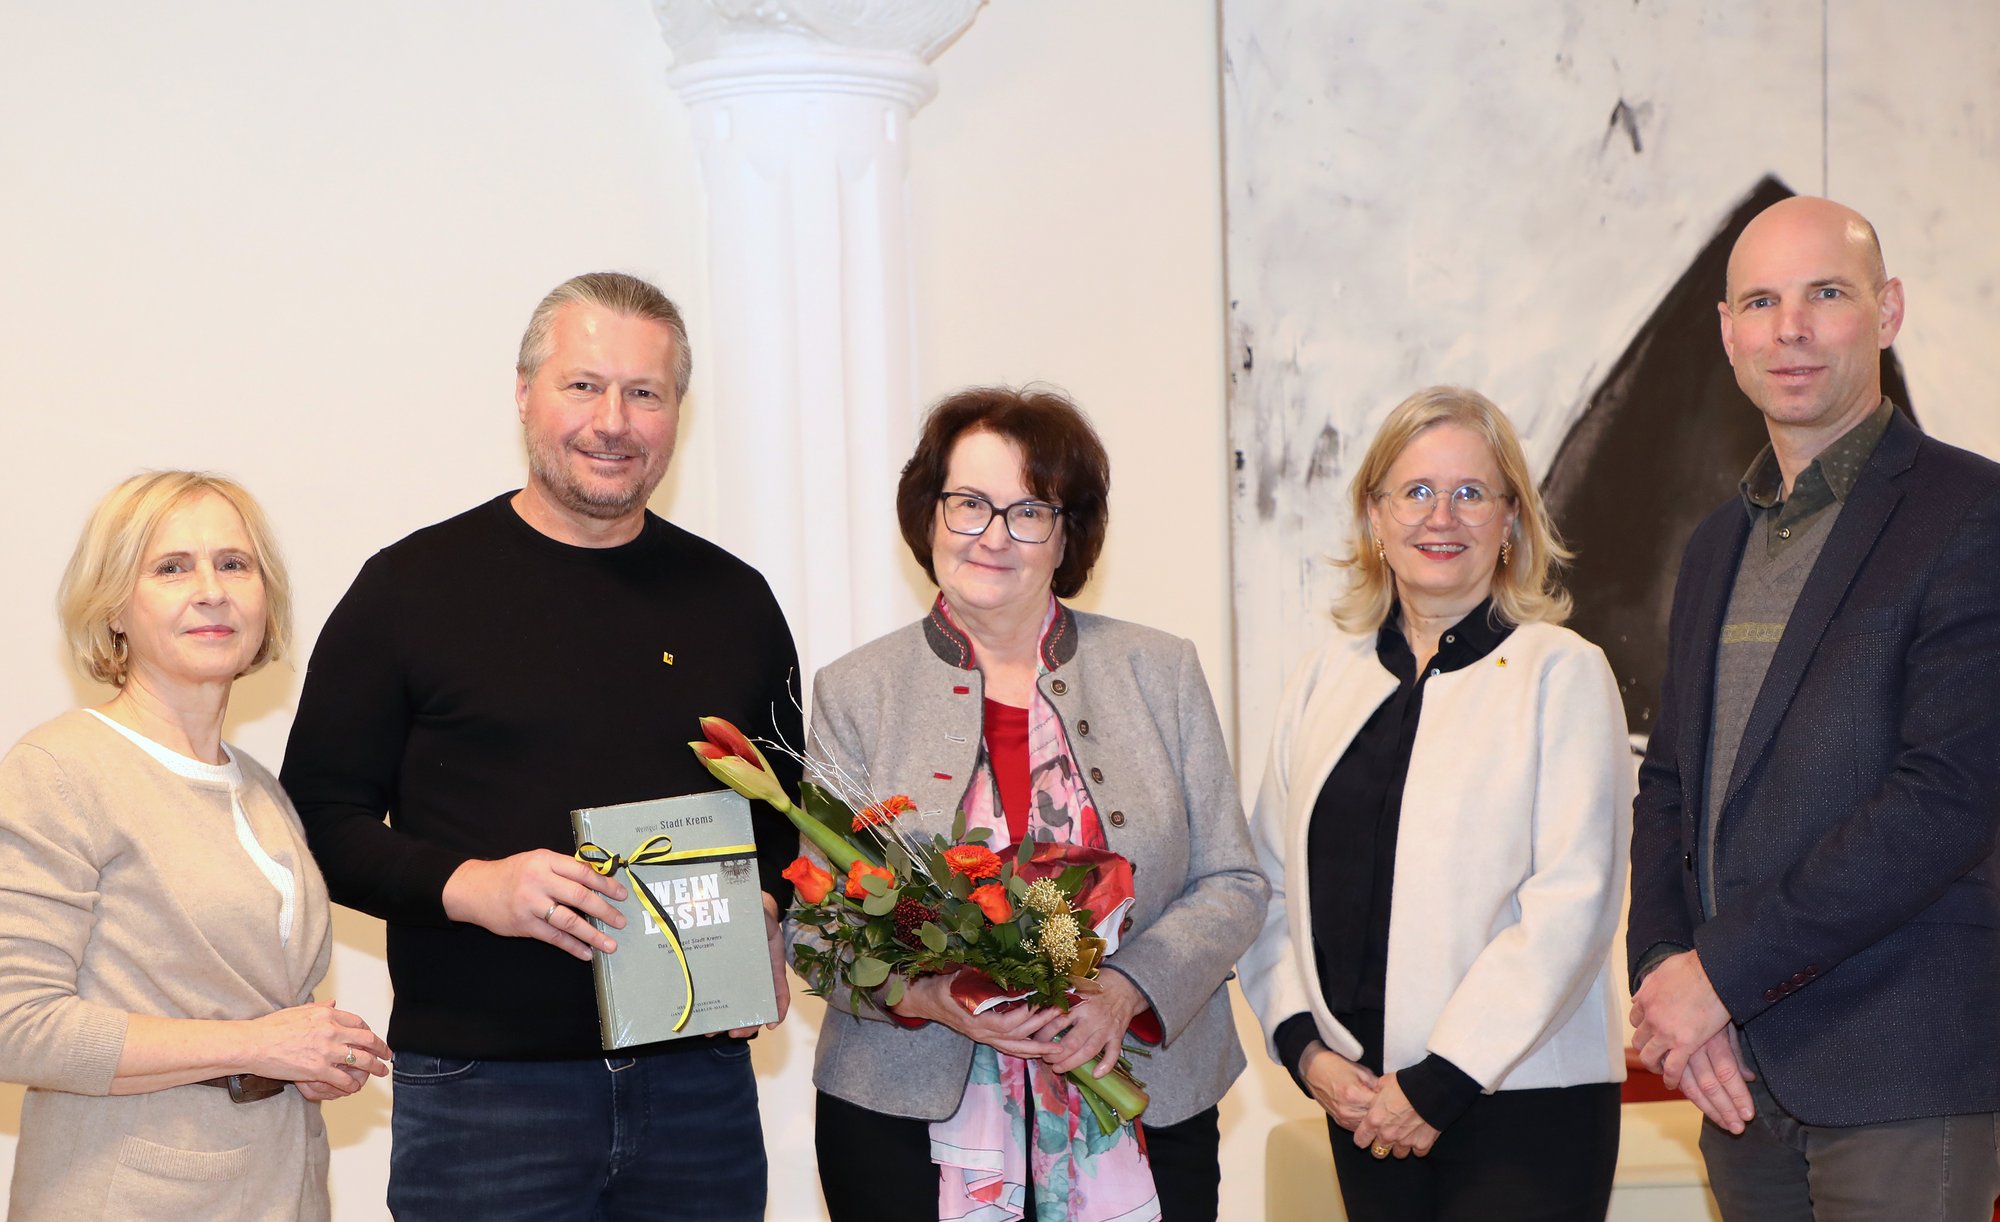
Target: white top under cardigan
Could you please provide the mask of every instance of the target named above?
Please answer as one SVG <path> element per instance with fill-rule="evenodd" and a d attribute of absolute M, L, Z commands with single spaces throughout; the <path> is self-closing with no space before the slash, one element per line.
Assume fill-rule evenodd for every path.
<path fill-rule="evenodd" d="M 1622 703 L 1611 668 L 1598 648 L 1559 625 L 1521 625 L 1488 656 L 1462 669 L 1429 677 L 1402 800 L 1393 883 L 1385 1000 L 1384 1070 L 1400 1071 L 1435 1051 L 1490 1091 L 1564 1086 L 1623 1080 L 1624 974 L 1613 943 L 1627 875 L 1633 775 Z M 1376 633 L 1339 636 L 1303 663 L 1287 683 L 1252 824 L 1253 842 L 1273 888 L 1261 934 L 1240 965 L 1242 987 L 1262 1023 L 1269 1052 L 1277 1025 L 1299 1012 L 1311 1012 L 1323 1043 L 1346 1058 L 1359 1058 L 1361 1045 L 1333 1017 L 1321 992 L 1314 958 L 1307 853 L 1309 824 L 1322 785 L 1361 727 L 1398 683 L 1376 658 Z"/>
<path fill-rule="evenodd" d="M 226 762 L 217 766 L 180 754 L 92 708 L 83 710 L 142 750 L 170 772 L 183 779 L 208 782 L 228 787 L 236 840 L 261 875 L 270 883 L 281 899 L 277 927 L 281 945 L 289 943 L 294 919 L 296 895 L 294 873 L 277 859 L 258 841 L 242 804 L 243 772 L 227 742 L 220 745 Z"/>

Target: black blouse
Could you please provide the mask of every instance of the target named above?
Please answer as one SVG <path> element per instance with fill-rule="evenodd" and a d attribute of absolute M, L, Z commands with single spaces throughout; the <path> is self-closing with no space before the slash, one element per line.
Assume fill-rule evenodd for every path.
<path fill-rule="evenodd" d="M 1382 1020 L 1385 998 L 1392 886 L 1402 799 L 1428 678 L 1475 664 L 1496 649 L 1513 630 L 1494 616 L 1488 599 L 1443 634 L 1434 657 L 1420 675 L 1395 608 L 1377 633 L 1377 658 L 1399 684 L 1367 720 L 1330 773 L 1317 798 L 1308 832 L 1307 862 L 1315 959 L 1322 993 L 1331 1011 L 1363 1044 L 1362 1063 L 1380 1073 L 1383 1055 Z M 1419 1115 L 1434 1128 L 1443 1129 L 1482 1091 L 1478 1082 L 1434 1052 L 1399 1074 L 1399 1081 Z M 1303 1087 L 1298 1067 L 1306 1048 L 1319 1037 L 1308 1012 L 1287 1018 L 1273 1035 L 1280 1057 Z"/>

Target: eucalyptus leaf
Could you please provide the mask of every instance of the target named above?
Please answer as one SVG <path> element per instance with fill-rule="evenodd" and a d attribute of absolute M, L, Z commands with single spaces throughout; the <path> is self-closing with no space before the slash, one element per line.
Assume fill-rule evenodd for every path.
<path fill-rule="evenodd" d="M 1015 859 L 1017 868 L 1025 868 L 1031 861 L 1035 848 L 1036 843 L 1032 837 L 1023 837 L 1016 850 Z"/>
<path fill-rule="evenodd" d="M 898 975 L 889 981 L 883 995 L 883 1004 L 885 1008 L 892 1008 L 900 1003 L 905 994 L 907 986 L 907 978 Z"/>
<path fill-rule="evenodd" d="M 919 926 L 917 931 L 919 938 L 928 951 L 935 953 L 942 954 L 947 946 L 947 936 L 944 930 L 932 921 L 925 921 Z"/>
<path fill-rule="evenodd" d="M 881 960 L 870 957 L 860 957 L 855 959 L 848 969 L 848 980 L 857 988 L 869 989 L 881 985 L 889 976 L 889 965 Z"/>
<path fill-rule="evenodd" d="M 870 893 L 862 904 L 863 912 L 872 917 L 879 917 L 892 913 L 900 899 L 895 893 Z"/>
<path fill-rule="evenodd" d="M 955 813 L 950 836 L 950 840 L 954 843 L 962 842 L 966 834 L 966 814 L 962 806 Z"/>
<path fill-rule="evenodd" d="M 971 844 L 982 844 L 991 838 L 992 829 L 987 827 L 980 827 L 969 830 L 965 836 L 965 842 Z"/>

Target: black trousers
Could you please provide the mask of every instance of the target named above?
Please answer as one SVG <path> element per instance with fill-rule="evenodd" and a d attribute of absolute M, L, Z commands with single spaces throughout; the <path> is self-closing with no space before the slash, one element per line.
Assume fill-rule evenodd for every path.
<path fill-rule="evenodd" d="M 1339 1187 L 1351 1222 L 1602 1222 L 1608 1210 L 1620 1134 L 1619 1084 L 1605 1083 L 1562 1088 L 1508 1091 L 1481 1096 L 1440 1137 L 1426 1157 L 1375 1159 L 1368 1150 L 1354 1146 L 1352 1133 L 1328 1121 Z"/>
<path fill-rule="evenodd" d="M 816 1092 L 815 1143 L 822 1188 L 830 1222 L 901 1222 L 937 1216 L 939 1173 L 930 1158 L 929 1122 L 877 1113 L 822 1092 Z M 1212 1107 L 1183 1122 L 1163 1126 L 1141 1125 L 1162 1209 L 1162 1222 L 1216 1222 L 1219 1209 L 1219 1112 Z M 1060 1219 L 1037 1219 L 1031 1195 L 1023 1222 L 1064 1222 Z"/>

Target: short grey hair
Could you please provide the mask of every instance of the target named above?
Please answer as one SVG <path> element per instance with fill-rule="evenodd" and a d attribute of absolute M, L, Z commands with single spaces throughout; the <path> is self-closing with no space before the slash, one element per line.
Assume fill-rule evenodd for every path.
<path fill-rule="evenodd" d="M 517 373 L 531 377 L 550 356 L 552 331 L 557 313 L 570 304 L 589 304 L 623 316 L 663 323 L 672 333 L 675 351 L 674 377 L 677 400 L 685 397 L 691 380 L 692 358 L 685 321 L 677 307 L 660 289 L 644 279 L 621 272 L 594 272 L 572 277 L 547 294 L 535 308 L 522 338 L 517 359 Z"/>

